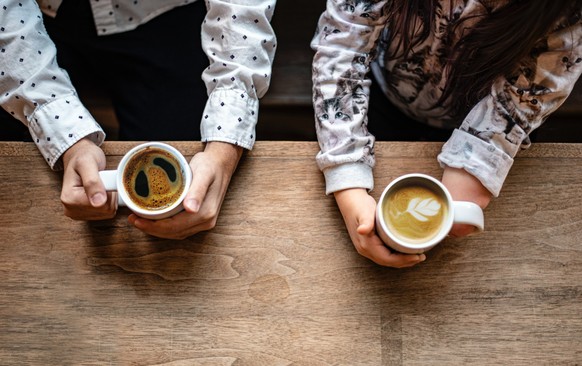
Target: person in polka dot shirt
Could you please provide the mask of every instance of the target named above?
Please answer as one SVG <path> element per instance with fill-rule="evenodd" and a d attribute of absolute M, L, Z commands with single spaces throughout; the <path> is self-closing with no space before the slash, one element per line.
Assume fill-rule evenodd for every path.
<path fill-rule="evenodd" d="M 187 210 L 169 219 L 157 221 L 145 220 L 130 214 L 129 221 L 140 230 L 157 237 L 181 239 L 214 227 L 231 177 L 244 150 L 253 148 L 260 99 L 268 90 L 276 47 L 276 37 L 270 23 L 277 0 L 234 0 L 227 2 L 215 0 L 73 0 L 0 0 L 0 104 L 10 119 L 15 118 L 28 127 L 32 138 L 50 167 L 55 170 L 65 170 L 61 198 L 67 216 L 80 220 L 108 219 L 116 214 L 117 204 L 112 194 L 106 192 L 97 172 L 105 168 L 105 156 L 100 147 L 106 134 L 83 104 L 75 86 L 89 77 L 94 86 L 104 89 L 111 96 L 120 125 L 120 139 L 137 141 L 152 140 L 201 140 L 206 143 L 204 150 L 193 157 L 190 164 L 194 173 L 194 180 L 184 204 Z"/>

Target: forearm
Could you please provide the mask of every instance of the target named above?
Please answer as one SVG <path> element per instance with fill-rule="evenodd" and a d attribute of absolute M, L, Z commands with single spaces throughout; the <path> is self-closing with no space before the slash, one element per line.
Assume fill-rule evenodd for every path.
<path fill-rule="evenodd" d="M 360 187 L 371 189 L 373 184 L 371 170 L 374 164 L 374 137 L 367 131 L 367 115 L 371 80 L 367 77 L 374 47 L 386 20 L 381 11 L 384 1 L 373 4 L 367 17 L 354 17 L 351 9 L 333 1 L 327 1 L 327 9 L 320 17 L 316 33 L 311 42 L 311 46 L 315 53 L 312 66 L 313 100 L 317 136 L 321 150 L 316 159 L 319 167 L 326 176 L 326 193 L 349 188 Z"/>
<path fill-rule="evenodd" d="M 104 133 L 80 101 L 66 73 L 56 63 L 56 47 L 44 29 L 41 13 L 35 2 L 26 2 L 8 1 L 3 12 L 3 30 L 0 34 L 2 53 L 0 60 L 1 81 L 0 86 L 0 103 L 12 116 L 28 126 L 33 140 L 49 165 L 58 169 L 62 153 L 82 138 L 89 136 L 96 143 L 101 143 L 104 138 Z"/>
<path fill-rule="evenodd" d="M 571 56 L 582 53 L 582 44 L 578 38 L 571 35 L 582 33 L 582 21 L 578 21 L 567 27 L 558 26 L 546 37 L 547 47 L 539 52 L 530 52 L 520 64 L 529 66 L 516 68 L 515 74 L 499 78 L 493 82 L 490 93 L 474 106 L 459 128 L 444 146 L 439 158 L 441 165 L 465 170 L 477 178 L 494 196 L 498 195 L 513 163 L 513 159 L 520 149 L 527 148 L 530 144 L 529 134 L 537 128 L 564 102 L 582 73 L 582 68 L 576 66 Z"/>
<path fill-rule="evenodd" d="M 202 46 L 210 61 L 210 65 L 203 73 L 202 78 L 206 85 L 209 97 L 201 121 L 202 141 L 220 141 L 238 145 L 248 149 L 252 148 L 256 139 L 256 127 L 259 110 L 259 100 L 267 91 L 270 83 L 272 64 L 277 46 L 275 33 L 270 24 L 276 0 L 262 0 L 253 2 L 245 1 L 223 1 L 209 0 L 207 4 L 208 11 L 202 27 Z"/>
<path fill-rule="evenodd" d="M 335 192 L 333 194 L 339 209 L 343 212 L 346 212 L 359 202 L 362 202 L 362 199 L 368 196 L 367 190 L 363 188 L 351 188 Z"/>

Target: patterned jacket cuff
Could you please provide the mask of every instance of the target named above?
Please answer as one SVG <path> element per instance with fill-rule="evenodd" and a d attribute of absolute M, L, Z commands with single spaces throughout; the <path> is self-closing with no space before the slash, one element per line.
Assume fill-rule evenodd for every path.
<path fill-rule="evenodd" d="M 38 108 L 29 118 L 29 129 L 32 138 L 41 153 L 49 165 L 54 170 L 58 170 L 62 169 L 61 155 L 70 147 L 82 138 L 88 137 L 98 145 L 101 145 L 105 138 L 105 134 L 102 129 L 94 119 L 89 112 L 75 95 L 71 95 L 64 98 L 57 99 Z"/>
<path fill-rule="evenodd" d="M 209 96 L 202 118 L 201 127 L 202 142 L 215 141 L 227 142 L 251 150 L 256 139 L 255 130 L 258 118 L 258 114 L 259 100 L 250 96 L 246 91 L 231 89 L 215 89 L 213 93 Z"/>
<path fill-rule="evenodd" d="M 456 168 L 463 169 L 474 176 L 496 197 L 498 196 L 505 180 L 513 163 L 512 157 L 496 147 L 466 132 L 459 130 L 455 130 L 450 138 L 444 145 L 441 152 L 437 158 L 442 167 L 446 166 Z"/>
<path fill-rule="evenodd" d="M 349 188 L 364 188 L 368 190 L 372 190 L 374 186 L 374 181 L 372 168 L 369 165 L 361 163 L 347 163 L 323 169 L 323 173 L 326 181 L 326 195 Z"/>

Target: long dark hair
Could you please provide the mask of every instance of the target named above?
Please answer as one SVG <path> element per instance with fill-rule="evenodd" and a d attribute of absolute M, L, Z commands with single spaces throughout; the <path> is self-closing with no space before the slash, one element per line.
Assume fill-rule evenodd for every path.
<path fill-rule="evenodd" d="M 508 76 L 516 71 L 519 62 L 533 50 L 537 42 L 548 33 L 558 20 L 574 10 L 582 8 L 582 0 L 567 1 L 553 0 L 537 0 L 533 1 L 513 0 L 502 8 L 488 14 L 481 19 L 471 19 L 477 23 L 470 27 L 470 32 L 462 36 L 453 48 L 451 54 L 447 55 L 448 61 L 446 68 L 449 75 L 439 104 L 448 100 L 450 111 L 454 117 L 460 118 L 481 99 L 489 93 L 493 81 L 500 76 Z M 408 1 L 394 1 L 389 9 L 392 32 L 390 42 L 398 38 L 397 52 L 407 54 L 416 45 L 426 40 L 434 26 L 435 12 L 438 0 L 410 0 Z M 456 23 L 454 27 L 461 27 L 468 19 Z M 409 35 L 412 29 L 418 35 L 413 38 Z M 417 24 L 419 18 L 421 24 Z"/>

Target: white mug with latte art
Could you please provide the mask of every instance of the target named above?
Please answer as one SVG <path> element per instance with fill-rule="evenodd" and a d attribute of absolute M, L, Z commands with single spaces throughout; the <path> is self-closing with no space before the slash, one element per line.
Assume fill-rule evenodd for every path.
<path fill-rule="evenodd" d="M 383 192 L 378 203 L 376 211 L 376 229 L 381 239 L 394 250 L 408 254 L 422 253 L 434 247 L 445 238 L 455 223 L 473 225 L 481 232 L 484 228 L 483 210 L 476 203 L 461 201 L 454 201 L 445 186 L 438 180 L 430 176 L 418 173 L 401 176 L 390 183 Z"/>

